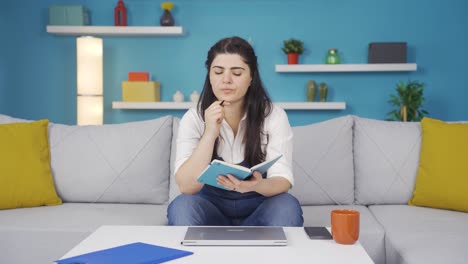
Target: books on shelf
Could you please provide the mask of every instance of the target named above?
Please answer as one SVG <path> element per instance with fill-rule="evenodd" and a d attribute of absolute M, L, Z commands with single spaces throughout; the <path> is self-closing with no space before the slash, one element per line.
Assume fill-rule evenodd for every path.
<path fill-rule="evenodd" d="M 273 159 L 260 163 L 250 168 L 247 168 L 243 166 L 230 163 L 216 159 L 211 162 L 207 167 L 200 175 L 197 180 L 197 181 L 216 187 L 228 190 L 223 186 L 219 185 L 216 178 L 220 175 L 225 175 L 230 174 L 240 180 L 244 180 L 253 174 L 254 171 L 258 171 L 262 174 L 266 172 L 272 165 L 282 157 L 282 154 Z"/>

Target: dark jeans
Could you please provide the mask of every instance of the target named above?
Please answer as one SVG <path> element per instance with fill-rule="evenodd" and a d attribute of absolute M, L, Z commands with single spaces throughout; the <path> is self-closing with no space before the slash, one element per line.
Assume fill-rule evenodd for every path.
<path fill-rule="evenodd" d="M 303 226 L 303 221 L 302 210 L 299 203 L 296 198 L 288 193 L 283 193 L 270 197 L 263 196 L 255 192 L 241 193 L 225 190 L 207 185 L 205 185 L 199 193 L 194 195 L 181 194 L 172 201 L 168 208 L 168 219 L 169 225 L 182 225 L 186 226 L 199 225 L 226 226 Z"/>

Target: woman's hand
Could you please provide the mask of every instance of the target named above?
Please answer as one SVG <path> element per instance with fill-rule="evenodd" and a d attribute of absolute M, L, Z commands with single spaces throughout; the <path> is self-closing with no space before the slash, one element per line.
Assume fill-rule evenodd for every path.
<path fill-rule="evenodd" d="M 252 176 L 247 180 L 242 181 L 229 174 L 226 176 L 221 175 L 217 177 L 217 182 L 218 184 L 223 186 L 230 190 L 235 191 L 242 193 L 254 191 L 255 190 L 255 186 L 262 180 L 262 174 L 256 171 L 255 171 Z"/>
<path fill-rule="evenodd" d="M 224 118 L 224 110 L 223 106 L 225 105 L 229 105 L 229 102 L 221 101 L 214 101 L 205 111 L 204 117 L 205 119 L 205 130 L 204 134 L 212 138 L 216 139 L 219 135 L 221 124 Z"/>

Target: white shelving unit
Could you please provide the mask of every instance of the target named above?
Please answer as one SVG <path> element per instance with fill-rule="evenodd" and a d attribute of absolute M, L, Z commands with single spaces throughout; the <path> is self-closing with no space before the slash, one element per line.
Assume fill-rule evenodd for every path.
<path fill-rule="evenodd" d="M 184 34 L 182 27 L 176 26 L 167 27 L 153 26 L 50 26 L 50 24 L 47 28 L 47 32 L 53 34 L 57 35 L 72 36 L 80 36 L 84 35 L 91 36 L 175 36 Z"/>
<path fill-rule="evenodd" d="M 148 109 L 171 110 L 179 110 L 188 109 L 193 106 L 195 106 L 195 104 L 191 102 L 179 102 L 181 103 L 173 102 L 126 102 L 116 101 L 112 103 L 112 109 Z M 278 102 L 274 103 L 286 110 L 341 110 L 346 109 L 346 102 Z"/>
<path fill-rule="evenodd" d="M 275 65 L 275 71 L 278 72 L 390 72 L 413 71 L 417 70 L 417 63 L 390 63 L 388 64 L 313 64 Z"/>

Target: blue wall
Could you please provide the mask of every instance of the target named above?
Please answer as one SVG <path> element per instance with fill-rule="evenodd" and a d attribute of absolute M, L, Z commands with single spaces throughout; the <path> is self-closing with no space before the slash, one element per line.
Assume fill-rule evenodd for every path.
<path fill-rule="evenodd" d="M 5 48 L 3 48 L 7 46 L 4 44 L 0 46 L 0 99 L 0 113 L 7 113 L 7 99 L 6 101 L 7 96 L 6 91 L 7 93 L 6 84 L 6 65 L 7 61 L 6 56 L 7 53 Z M 0 31 L 3 35 L 6 31 L 7 27 L 6 23 L 7 19 L 6 15 L 7 13 L 5 9 L 0 9 Z M 1 42 L 5 41 L 3 37 Z"/>
<path fill-rule="evenodd" d="M 283 1 L 275 0 L 178 0 L 174 12 L 176 24 L 184 27 L 185 35 L 176 37 L 104 37 L 104 70 L 105 124 L 153 118 L 169 114 L 181 116 L 184 111 L 116 110 L 111 108 L 112 101 L 121 101 L 121 81 L 126 80 L 128 71 L 150 71 L 154 80 L 161 81 L 163 101 L 170 101 L 174 92 L 179 89 L 188 97 L 193 90 L 201 91 L 205 75 L 204 62 L 208 48 L 222 37 L 237 35 L 251 40 L 258 55 L 262 78 L 274 101 L 305 101 L 305 83 L 310 79 L 327 83 L 330 88 L 329 101 L 346 101 L 347 109 L 343 111 L 288 111 L 292 125 L 300 125 L 349 114 L 372 118 L 383 119 L 392 108 L 387 102 L 398 81 L 412 79 L 426 83 L 425 107 L 432 117 L 448 120 L 468 120 L 468 88 L 465 81 L 467 72 L 468 22 L 468 2 L 461 0 L 427 0 L 422 8 L 419 1 L 394 0 L 363 0 L 359 1 L 321 0 L 312 1 L 300 0 Z M 76 119 L 76 41 L 74 37 L 55 36 L 45 32 L 48 16 L 48 6 L 54 4 L 83 4 L 91 10 L 92 24 L 97 25 L 112 25 L 115 0 L 88 1 L 84 0 L 51 1 L 18 0 L 4 2 L 8 27 L 1 26 L 2 33 L 0 49 L 4 51 L 0 65 L 0 96 L 8 96 L 8 107 L 0 110 L 18 117 L 35 119 L 48 118 L 54 122 L 74 124 Z M 417 62 L 418 72 L 393 73 L 278 73 L 274 71 L 275 64 L 285 64 L 286 58 L 280 49 L 283 40 L 292 37 L 302 39 L 308 51 L 300 58 L 300 63 L 322 63 L 328 48 L 339 48 L 343 63 L 366 63 L 368 43 L 382 41 L 406 41 L 408 45 L 408 62 Z M 162 12 L 158 5 L 163 1 L 147 0 L 126 0 L 130 25 L 158 25 Z M 9 66 L 6 72 L 4 58 Z"/>
<path fill-rule="evenodd" d="M 6 89 L 5 72 L 6 70 L 5 69 L 4 60 L 0 60 L 0 113 L 7 113 L 8 105 L 7 107 L 7 102 L 6 97 L 7 99 Z M 3 54 L 0 54 L 0 56 L 3 56 Z"/>

